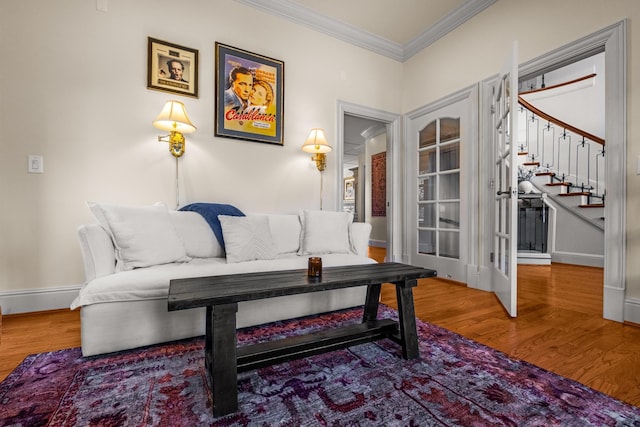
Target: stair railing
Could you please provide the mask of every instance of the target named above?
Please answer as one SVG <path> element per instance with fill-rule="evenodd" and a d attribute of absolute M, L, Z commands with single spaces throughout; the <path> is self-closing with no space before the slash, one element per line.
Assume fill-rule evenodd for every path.
<path fill-rule="evenodd" d="M 562 121 L 540 110 L 519 96 L 520 114 L 524 114 L 526 118 L 525 141 L 519 141 L 519 151 L 528 153 L 525 165 L 536 167 L 536 172 L 550 175 L 554 183 L 561 183 L 567 186 L 567 192 L 582 193 L 589 197 L 589 203 L 597 202 L 604 203 L 605 192 L 604 171 L 605 140 L 599 137 Z M 562 130 L 556 139 L 556 133 L 557 129 Z M 545 123 L 544 127 L 540 128 L 540 123 Z"/>

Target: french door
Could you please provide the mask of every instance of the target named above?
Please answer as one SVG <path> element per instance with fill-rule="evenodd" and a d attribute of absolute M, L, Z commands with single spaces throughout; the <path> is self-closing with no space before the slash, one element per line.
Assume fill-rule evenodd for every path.
<path fill-rule="evenodd" d="M 408 210 L 409 264 L 435 269 L 439 276 L 466 283 L 469 252 L 468 235 L 470 223 L 474 214 L 470 212 L 467 195 L 473 168 L 469 168 L 468 152 L 471 139 L 475 132 L 470 120 L 473 104 L 468 96 L 454 96 L 452 100 L 409 114 L 406 160 L 410 181 L 406 183 L 408 189 L 406 203 Z"/>
<path fill-rule="evenodd" d="M 491 111 L 492 119 L 492 133 L 494 168 L 492 183 L 494 191 L 494 218 L 492 264 L 491 273 L 493 290 L 512 318 L 517 316 L 517 199 L 518 195 L 517 166 L 517 137 L 518 133 L 517 102 L 518 81 L 517 56 L 517 43 L 514 42 L 511 53 L 499 74 L 493 90 Z"/>

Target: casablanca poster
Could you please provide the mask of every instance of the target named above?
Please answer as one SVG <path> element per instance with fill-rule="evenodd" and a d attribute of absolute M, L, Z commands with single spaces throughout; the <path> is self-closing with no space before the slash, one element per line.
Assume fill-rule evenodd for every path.
<path fill-rule="evenodd" d="M 284 99 L 284 62 L 216 42 L 216 88 L 215 136 L 243 139 L 251 141 L 283 145 Z"/>

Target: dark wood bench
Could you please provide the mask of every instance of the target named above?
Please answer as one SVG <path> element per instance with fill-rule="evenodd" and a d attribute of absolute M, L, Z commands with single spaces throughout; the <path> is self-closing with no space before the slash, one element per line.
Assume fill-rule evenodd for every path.
<path fill-rule="evenodd" d="M 210 376 L 213 399 L 213 412 L 216 417 L 237 411 L 237 372 L 339 349 L 366 342 L 389 338 L 400 344 L 404 359 L 413 359 L 419 357 L 412 288 L 417 285 L 417 279 L 436 276 L 436 271 L 397 263 L 376 264 L 325 268 L 321 278 L 308 277 L 306 269 L 216 276 L 171 280 L 167 307 L 171 311 L 206 306 L 205 364 Z M 349 325 L 338 328 L 252 345 L 237 347 L 236 323 L 237 303 L 243 301 L 256 300 L 281 296 L 346 288 L 359 286 L 368 286 L 362 323 Z M 382 282 L 395 284 L 398 304 L 399 322 L 388 319 L 376 319 Z"/>

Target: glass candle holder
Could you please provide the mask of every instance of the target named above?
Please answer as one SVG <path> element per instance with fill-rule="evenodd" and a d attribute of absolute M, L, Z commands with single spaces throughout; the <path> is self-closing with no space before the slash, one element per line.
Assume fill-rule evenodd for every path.
<path fill-rule="evenodd" d="M 322 275 L 322 259 L 319 257 L 309 257 L 308 264 L 308 276 L 311 277 L 321 277 Z"/>

